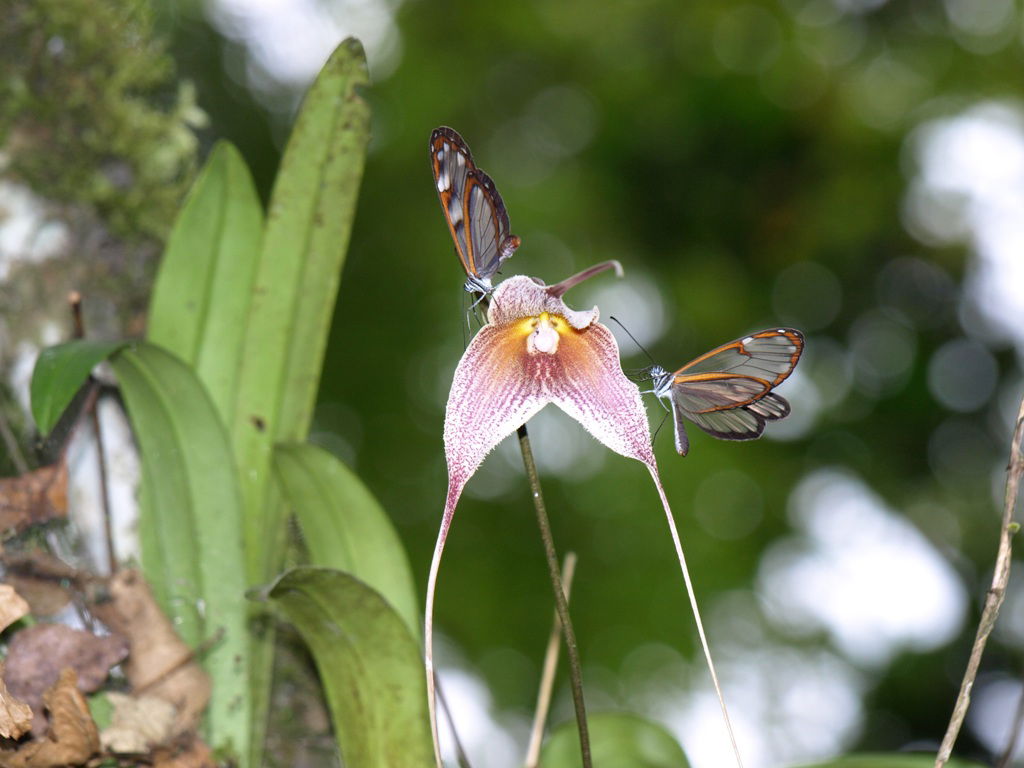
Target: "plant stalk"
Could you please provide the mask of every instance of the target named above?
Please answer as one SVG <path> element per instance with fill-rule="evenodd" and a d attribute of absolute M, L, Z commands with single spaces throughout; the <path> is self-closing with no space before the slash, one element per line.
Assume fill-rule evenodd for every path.
<path fill-rule="evenodd" d="M 95 441 L 98 461 L 98 469 L 107 556 L 107 568 L 110 575 L 117 573 L 118 565 L 114 544 L 108 474 L 102 431 L 98 411 L 98 386 L 94 378 L 90 375 L 89 380 L 92 390 L 87 409 Z M 78 291 L 71 291 L 67 296 L 73 319 L 73 338 L 78 339 L 85 339 L 85 329 L 82 311 L 82 297 Z"/>
<path fill-rule="evenodd" d="M 556 552 L 526 425 L 524 424 L 517 429 L 523 460 L 527 473 L 548 565 L 550 577 L 555 597 L 556 608 L 566 645 L 573 699 L 579 735 L 583 768 L 592 768 L 589 738 L 583 694 L 581 668 L 577 644 L 569 613 Z"/>
<path fill-rule="evenodd" d="M 556 612 L 553 622 L 546 651 L 531 735 L 523 768 L 538 768 L 541 744 L 551 700 L 560 647 L 561 623 Z M 574 552 L 568 552 L 565 558 L 562 569 L 562 578 L 564 585 L 566 600 L 570 599 L 572 582 L 577 558 Z"/>
<path fill-rule="evenodd" d="M 950 721 L 935 760 L 935 768 L 943 768 L 949 759 L 970 703 L 970 696 L 987 640 L 995 624 L 1009 580 L 1011 559 L 1012 537 L 1018 527 L 1013 520 L 1021 477 L 1024 473 L 1024 457 L 1021 444 L 1024 439 L 1024 400 L 1022 400 L 1016 419 L 1008 467 L 1003 514 L 997 556 L 991 585 L 987 593 L 976 636 Z"/>

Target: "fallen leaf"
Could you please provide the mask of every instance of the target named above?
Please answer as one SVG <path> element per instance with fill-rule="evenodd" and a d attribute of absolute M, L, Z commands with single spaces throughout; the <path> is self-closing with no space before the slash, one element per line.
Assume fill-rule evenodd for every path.
<path fill-rule="evenodd" d="M 20 532 L 31 526 L 67 516 L 67 485 L 68 475 L 66 463 L 62 460 L 56 464 L 41 468 L 17 477 L 0 479 L 0 530 L 5 536 Z"/>
<path fill-rule="evenodd" d="M 128 643 L 123 637 L 116 635 L 98 636 L 60 624 L 38 624 L 18 631 L 9 643 L 4 678 L 10 692 L 30 705 L 36 714 L 33 731 L 39 731 L 45 724 L 41 716 L 43 693 L 57 681 L 64 668 L 72 668 L 75 672 L 79 687 L 84 692 L 93 692 L 105 681 L 111 667 L 124 659 L 128 652 Z"/>
<path fill-rule="evenodd" d="M 32 723 L 33 715 L 32 710 L 29 705 L 19 700 L 10 694 L 3 682 L 2 677 L 3 665 L 0 661 L 0 736 L 16 740 L 29 731 Z"/>
<path fill-rule="evenodd" d="M 16 592 L 14 587 L 8 584 L 0 584 L 0 632 L 24 616 L 29 612 L 28 603 Z"/>
<path fill-rule="evenodd" d="M 136 697 L 118 692 L 110 692 L 106 694 L 113 707 L 112 723 L 100 733 L 100 740 L 104 749 L 115 754 L 137 754 L 148 753 L 153 747 L 166 743 L 173 735 L 173 729 L 176 718 L 176 707 L 164 699 L 151 695 Z"/>
<path fill-rule="evenodd" d="M 4 552 L 1 558 L 6 570 L 6 579 L 28 603 L 34 616 L 41 617 L 57 615 L 70 601 L 71 595 L 68 585 L 79 589 L 93 578 L 91 574 L 81 572 L 43 550 L 36 549 L 25 552 Z"/>
<path fill-rule="evenodd" d="M 214 759 L 210 749 L 203 741 L 196 738 L 190 741 L 186 746 L 176 750 L 157 750 L 153 757 L 153 768 L 216 768 L 217 763 Z"/>
<path fill-rule="evenodd" d="M 109 583 L 109 600 L 93 604 L 92 609 L 111 629 L 129 639 L 130 654 L 124 666 L 125 674 L 135 692 L 159 697 L 176 705 L 177 717 L 172 731 L 175 735 L 194 730 L 210 697 L 210 682 L 207 675 L 193 658 L 192 650 L 177 635 L 172 624 L 159 607 L 142 574 L 135 570 L 125 569 L 112 576 Z"/>
<path fill-rule="evenodd" d="M 6 768 L 57 768 L 81 765 L 100 749 L 98 730 L 90 715 L 86 700 L 77 688 L 77 676 L 70 666 L 62 671 L 56 684 L 45 692 L 43 697 L 44 705 L 49 713 L 50 726 L 45 738 L 27 743 L 16 751 L 0 751 L 0 764 Z"/>

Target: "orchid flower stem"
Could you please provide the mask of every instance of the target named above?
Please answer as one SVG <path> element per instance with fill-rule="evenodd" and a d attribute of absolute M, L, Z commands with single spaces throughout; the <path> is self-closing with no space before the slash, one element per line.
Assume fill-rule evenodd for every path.
<path fill-rule="evenodd" d="M 534 718 L 527 754 L 523 768 L 538 768 L 541 745 L 551 699 L 560 646 L 561 623 L 556 612 L 553 622 L 546 651 Z M 574 552 L 568 552 L 563 562 L 562 575 L 566 600 L 570 600 L 571 586 L 577 558 Z"/>
<path fill-rule="evenodd" d="M 527 428 L 524 424 L 517 429 L 521 451 L 533 498 L 555 598 L 556 609 L 565 639 L 574 705 L 579 735 L 583 768 L 592 768 L 589 739 L 582 685 L 582 677 L 577 644 L 568 609 L 568 605 L 561 578 L 559 565 L 537 471 L 530 444 Z"/>

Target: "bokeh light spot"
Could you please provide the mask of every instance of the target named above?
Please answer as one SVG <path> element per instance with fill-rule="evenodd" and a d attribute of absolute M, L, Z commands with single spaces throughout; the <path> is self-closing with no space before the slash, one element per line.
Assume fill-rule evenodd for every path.
<path fill-rule="evenodd" d="M 985 347 L 970 339 L 956 339 L 945 344 L 934 353 L 928 365 L 928 382 L 929 390 L 938 402 L 948 409 L 959 412 L 973 412 L 988 402 L 994 392 L 998 376 L 998 366 L 993 356 Z"/>
<path fill-rule="evenodd" d="M 859 664 L 875 667 L 884 665 L 903 648 L 926 650 L 941 646 L 958 632 L 967 605 L 964 589 L 952 568 L 914 527 L 891 510 L 857 476 L 834 470 L 818 470 L 803 479 L 791 496 L 791 517 L 799 533 L 775 543 L 762 559 L 757 588 L 768 615 L 781 626 L 798 635 L 827 631 L 838 649 Z"/>

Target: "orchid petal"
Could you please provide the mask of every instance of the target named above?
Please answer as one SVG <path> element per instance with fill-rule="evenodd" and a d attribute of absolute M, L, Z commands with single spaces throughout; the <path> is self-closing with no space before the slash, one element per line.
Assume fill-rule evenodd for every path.
<path fill-rule="evenodd" d="M 653 467 L 655 462 L 647 415 L 638 387 L 626 378 L 620 367 L 618 346 L 611 332 L 603 324 L 595 323 L 585 331 L 563 339 L 559 356 L 561 364 L 559 376 L 553 376 L 545 382 L 546 393 L 553 403 L 583 425 L 591 435 L 615 452 Z"/>
<path fill-rule="evenodd" d="M 450 485 L 460 490 L 495 446 L 548 403 L 542 396 L 537 385 L 526 378 L 519 363 L 519 351 L 525 349 L 521 335 L 509 332 L 511 328 L 488 325 L 479 331 L 467 348 L 455 372 L 447 406 L 444 428 L 444 441 Z"/>

